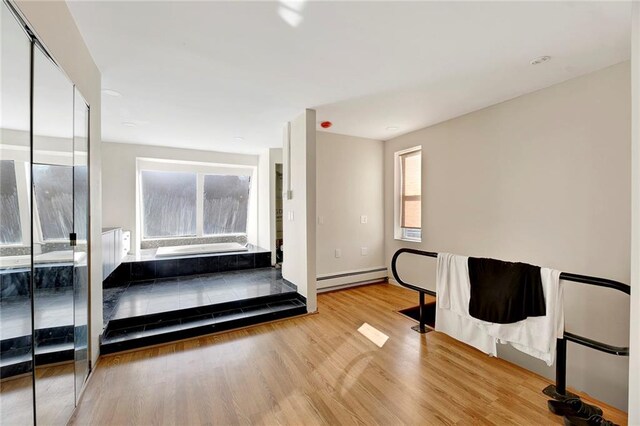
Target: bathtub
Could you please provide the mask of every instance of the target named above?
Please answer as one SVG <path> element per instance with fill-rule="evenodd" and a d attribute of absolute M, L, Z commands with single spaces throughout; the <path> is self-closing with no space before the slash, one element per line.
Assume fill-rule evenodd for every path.
<path fill-rule="evenodd" d="M 234 243 L 222 243 L 200 244 L 179 246 L 161 247 L 157 249 L 156 257 L 164 257 L 179 256 L 201 254 L 217 253 L 236 252 L 241 252 L 248 251 L 248 248 L 238 243 L 232 242 Z"/>

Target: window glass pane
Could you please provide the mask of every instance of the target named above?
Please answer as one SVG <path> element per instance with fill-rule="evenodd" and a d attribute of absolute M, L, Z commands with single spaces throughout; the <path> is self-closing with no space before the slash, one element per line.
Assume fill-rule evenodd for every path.
<path fill-rule="evenodd" d="M 0 244 L 17 244 L 21 242 L 21 227 L 16 178 L 14 161 L 8 160 L 0 160 Z"/>
<path fill-rule="evenodd" d="M 192 236 L 196 234 L 196 195 L 197 179 L 194 173 L 146 171 L 141 171 L 143 208 L 143 237 L 148 238 L 159 237 Z"/>
<path fill-rule="evenodd" d="M 402 197 L 401 201 L 402 217 L 401 226 L 407 228 L 421 228 L 421 151 L 415 151 L 401 156 L 402 178 Z"/>
<path fill-rule="evenodd" d="M 67 239 L 72 231 L 73 211 L 73 167 L 64 166 L 33 164 L 33 182 L 36 206 L 44 240 L 61 239 Z"/>
<path fill-rule="evenodd" d="M 74 171 L 74 183 L 75 197 L 74 201 L 75 205 L 74 216 L 75 225 L 74 227 L 77 234 L 77 239 L 83 241 L 87 241 L 87 233 L 88 225 L 87 221 L 88 217 L 88 171 L 87 166 L 75 166 Z"/>
<path fill-rule="evenodd" d="M 238 176 L 206 175 L 204 178 L 204 215 L 203 220 L 204 234 L 208 235 L 238 233 L 246 233 L 248 209 L 248 203 L 250 187 L 250 176 Z"/>
<path fill-rule="evenodd" d="M 421 229 L 409 228 L 403 228 L 402 232 L 403 232 L 402 238 L 409 239 L 417 239 L 417 240 L 421 239 Z"/>

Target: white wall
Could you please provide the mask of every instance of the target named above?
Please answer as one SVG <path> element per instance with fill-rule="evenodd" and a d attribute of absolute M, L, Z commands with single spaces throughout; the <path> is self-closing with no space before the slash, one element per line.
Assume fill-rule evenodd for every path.
<path fill-rule="evenodd" d="M 632 186 L 632 202 L 631 263 L 631 283 L 632 287 L 631 302 L 630 333 L 629 397 L 629 415 L 628 420 L 630 425 L 640 425 L 640 3 L 635 2 L 633 6 L 632 37 L 632 73 L 631 77 L 632 87 Z"/>
<path fill-rule="evenodd" d="M 271 207 L 270 202 L 271 198 L 270 183 L 270 151 L 267 149 L 260 153 L 258 163 L 258 245 L 263 248 L 270 249 L 271 233 L 271 228 L 270 224 L 271 216 Z"/>
<path fill-rule="evenodd" d="M 90 271 L 91 275 L 90 304 L 90 356 L 94 366 L 99 354 L 99 336 L 102 330 L 102 293 L 101 218 L 101 114 L 101 75 L 65 3 L 61 1 L 49 2 L 19 0 L 15 3 L 39 39 L 77 87 L 90 106 L 90 183 L 91 203 L 90 207 L 91 259 Z"/>
<path fill-rule="evenodd" d="M 258 246 L 272 251 L 272 264 L 275 264 L 275 240 L 276 236 L 275 221 L 276 186 L 275 177 L 275 168 L 277 163 L 282 163 L 282 148 L 270 148 L 261 152 L 259 156 L 258 172 L 259 180 L 259 207 Z"/>
<path fill-rule="evenodd" d="M 527 262 L 575 273 L 604 277 L 630 283 L 630 248 L 630 66 L 627 62 L 520 97 L 389 141 L 385 145 L 385 191 L 386 253 L 387 263 L 398 248 L 406 246 L 428 250 Z M 566 330 L 616 345 L 627 345 L 629 332 L 629 298 L 622 293 L 573 283 L 565 283 Z M 403 243 L 393 240 L 393 152 L 416 145 L 423 147 L 423 243 Z M 604 354 L 569 342 L 567 384 L 623 409 L 627 406 L 628 358 Z M 434 289 L 435 263 L 432 259 L 409 261 L 406 257 L 400 264 L 406 278 Z M 555 372 L 542 363 L 508 348 L 500 352 L 503 357 L 549 377 Z"/>
<path fill-rule="evenodd" d="M 258 167 L 258 156 L 194 150 L 130 144 L 112 143 L 104 142 L 102 148 L 102 162 L 103 184 L 102 190 L 103 214 L 103 223 L 105 227 L 120 227 L 131 231 L 132 239 L 131 243 L 132 249 L 138 248 L 136 215 L 136 158 L 166 159 L 171 160 L 240 165 Z"/>
<path fill-rule="evenodd" d="M 284 183 L 285 191 L 290 190 L 290 197 L 284 197 L 283 202 L 283 238 L 284 242 L 282 274 L 284 278 L 297 286 L 300 294 L 306 298 L 308 312 L 317 311 L 316 288 L 316 228 L 315 224 L 316 208 L 316 141 L 315 120 L 316 114 L 314 110 L 307 110 L 290 123 L 290 138 L 286 137 L 287 130 L 285 128 L 285 146 L 283 154 Z"/>
<path fill-rule="evenodd" d="M 271 148 L 269 151 L 269 176 L 270 180 L 269 191 L 270 196 L 269 201 L 269 209 L 270 215 L 269 219 L 270 237 L 270 245 L 264 248 L 269 248 L 272 253 L 272 265 L 276 265 L 276 246 L 275 242 L 278 237 L 276 226 L 276 207 L 277 209 L 276 195 L 282 197 L 282 191 L 277 195 L 276 174 L 276 164 L 283 164 L 283 152 L 282 148 Z"/>
<path fill-rule="evenodd" d="M 382 141 L 335 134 L 326 132 L 317 132 L 317 180 L 316 184 L 317 216 L 317 272 L 319 289 L 383 278 L 387 276 L 384 253 L 384 226 L 383 161 L 384 145 Z M 367 224 L 360 223 L 362 215 L 367 216 Z M 335 253 L 336 249 L 341 250 L 341 258 L 336 258 Z M 362 248 L 367 249 L 367 254 L 362 256 Z"/>

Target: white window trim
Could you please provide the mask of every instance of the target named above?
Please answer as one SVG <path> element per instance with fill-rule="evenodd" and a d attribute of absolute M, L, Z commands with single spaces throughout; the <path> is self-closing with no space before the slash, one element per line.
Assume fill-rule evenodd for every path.
<path fill-rule="evenodd" d="M 422 145 L 411 147 L 394 153 L 394 239 L 397 240 L 409 242 L 422 242 L 422 238 L 411 238 L 404 236 L 403 229 L 401 226 L 401 216 L 402 202 L 401 198 L 402 188 L 402 173 L 401 156 L 405 154 L 422 150 Z M 422 173 L 422 165 L 421 167 L 421 175 Z M 422 225 L 420 229 L 422 230 Z"/>
<path fill-rule="evenodd" d="M 164 241 L 214 237 L 247 236 L 248 241 L 253 242 L 257 233 L 257 188 L 257 166 L 199 162 L 146 158 L 136 158 L 136 185 L 136 215 L 138 243 L 152 241 Z M 141 171 L 178 172 L 195 173 L 197 178 L 196 207 L 196 235 L 145 238 L 143 232 L 144 223 L 141 198 L 142 193 Z M 204 220 L 203 216 L 204 206 L 204 200 L 203 196 L 205 175 L 226 175 L 249 176 L 251 180 L 248 208 L 247 233 L 211 234 L 204 234 Z"/>

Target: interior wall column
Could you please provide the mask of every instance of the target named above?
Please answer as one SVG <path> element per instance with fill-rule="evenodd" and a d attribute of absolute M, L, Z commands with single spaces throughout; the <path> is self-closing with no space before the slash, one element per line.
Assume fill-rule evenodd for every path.
<path fill-rule="evenodd" d="M 631 259 L 631 289 L 630 332 L 629 387 L 629 425 L 640 425 L 640 2 L 633 2 L 632 19 L 632 73 L 631 77 L 632 91 L 632 189 Z"/>

